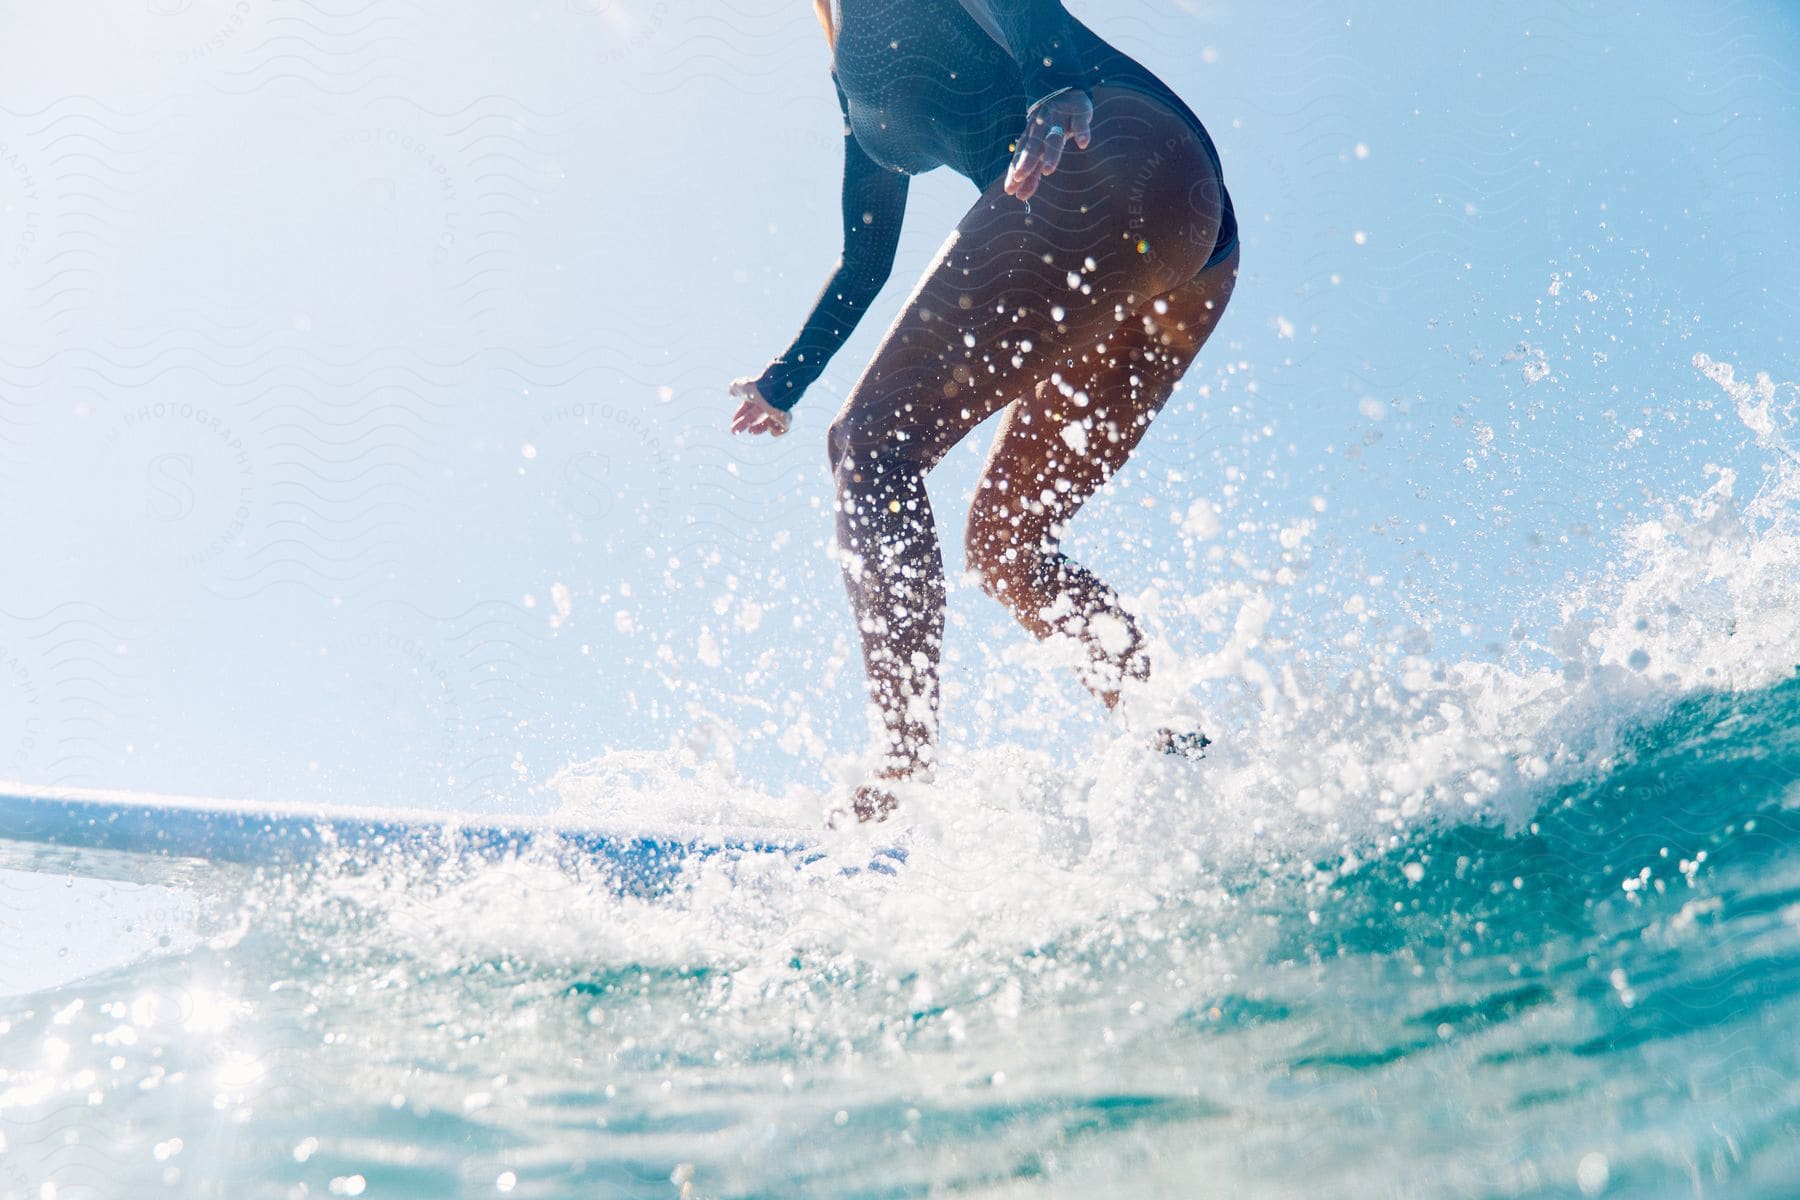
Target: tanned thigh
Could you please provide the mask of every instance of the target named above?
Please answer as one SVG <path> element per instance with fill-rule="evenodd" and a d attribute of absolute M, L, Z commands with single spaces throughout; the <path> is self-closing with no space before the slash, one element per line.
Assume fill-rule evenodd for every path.
<path fill-rule="evenodd" d="M 1046 551 L 1053 548 L 1081 505 L 1123 466 L 1218 323 L 1235 285 L 1238 255 L 1231 257 L 1147 302 L 1092 345 L 1065 359 L 1054 373 L 1006 412 L 996 436 L 969 512 L 967 542 L 976 551 L 1012 546 Z"/>
<path fill-rule="evenodd" d="M 1034 386 L 1136 322 L 1157 297 L 1177 291 L 1198 272 L 1216 234 L 1221 193 L 1216 174 L 1201 142 L 1166 107 L 1137 93 L 1105 87 L 1097 91 L 1094 136 L 1088 151 L 1071 151 L 1028 205 L 1006 195 L 997 180 L 963 218 L 905 304 L 831 427 L 832 463 L 898 458 L 928 470 L 969 430 L 1006 404 L 1034 394 Z"/>

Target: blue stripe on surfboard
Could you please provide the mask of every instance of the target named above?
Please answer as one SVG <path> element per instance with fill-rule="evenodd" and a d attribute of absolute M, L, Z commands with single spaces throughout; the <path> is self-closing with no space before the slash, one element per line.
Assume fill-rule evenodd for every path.
<path fill-rule="evenodd" d="M 800 832 L 702 827 L 626 830 L 544 824 L 461 821 L 430 813 L 361 812 L 343 808 L 297 811 L 181 799 L 74 790 L 40 791 L 0 791 L 0 840 L 66 851 L 95 851 L 255 866 L 291 866 L 324 859 L 355 861 L 394 856 L 419 864 L 491 862 L 526 854 L 542 855 L 562 865 L 599 867 L 626 893 L 650 894 L 668 890 L 690 860 L 758 854 L 785 856 L 801 867 L 826 857 L 816 843 Z M 905 859 L 903 850 L 875 851 L 868 868 L 888 872 Z"/>

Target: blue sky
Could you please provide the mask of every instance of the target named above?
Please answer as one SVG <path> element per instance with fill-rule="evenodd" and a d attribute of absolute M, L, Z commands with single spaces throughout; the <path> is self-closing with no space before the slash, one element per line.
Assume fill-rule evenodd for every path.
<path fill-rule="evenodd" d="M 827 758 L 862 744 L 861 685 L 834 566 L 822 432 L 896 305 L 973 195 L 945 172 L 917 184 L 893 283 L 780 443 L 732 441 L 725 384 L 760 369 L 795 330 L 837 252 L 838 121 L 822 42 L 805 0 L 695 7 L 656 0 L 345 7 L 238 0 L 157 0 L 102 10 L 4 0 L 0 15 L 0 535 L 0 776 L 32 782 L 419 807 L 544 806 L 540 786 L 562 766 L 610 751 L 737 748 L 733 769 L 757 787 L 820 787 Z M 1761 465 L 1695 354 L 1795 379 L 1796 15 L 1780 6 L 1263 5 L 1075 1 L 1071 10 L 1173 82 L 1215 133 L 1242 225 L 1245 274 L 1222 329 L 1126 474 L 1076 525 L 1073 545 L 1128 594 L 1268 600 L 1270 657 L 1327 679 L 1386 645 L 1444 656 L 1534 651 L 1552 622 L 1544 598 L 1616 553 L 1609 532 L 1734 465 L 1753 481 Z M 967 703 L 1024 637 L 966 585 L 955 590 L 949 662 L 952 737 L 1057 740 L 1072 688 L 1029 677 L 988 712 Z M 954 533 L 986 440 L 980 433 L 932 478 L 941 518 Z M 1157 630 L 1179 653 L 1205 653 L 1219 635 L 1175 604 Z"/>

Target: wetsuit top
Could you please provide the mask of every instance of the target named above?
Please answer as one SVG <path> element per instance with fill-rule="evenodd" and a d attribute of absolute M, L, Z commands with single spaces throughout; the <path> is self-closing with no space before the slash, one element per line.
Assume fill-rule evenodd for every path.
<path fill-rule="evenodd" d="M 1133 88 L 1159 98 L 1191 124 L 1218 161 L 1201 122 L 1173 92 L 1147 69 L 1115 49 L 1066 12 L 1060 0 L 833 0 L 836 33 L 832 76 L 845 122 L 845 164 L 842 198 L 844 252 L 796 340 L 757 380 L 762 396 L 778 409 L 790 409 L 845 341 L 891 273 L 911 176 L 947 164 L 984 190 L 1006 170 L 1031 105 L 1067 87 L 1089 90 L 1102 83 Z M 1228 199 L 1219 241 L 1226 251 L 1235 243 L 1236 228 Z"/>

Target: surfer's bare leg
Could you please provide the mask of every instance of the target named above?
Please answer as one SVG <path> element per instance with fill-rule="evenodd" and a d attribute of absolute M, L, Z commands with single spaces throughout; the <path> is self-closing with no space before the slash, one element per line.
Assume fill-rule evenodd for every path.
<path fill-rule="evenodd" d="M 1139 312 L 1194 278 L 1214 246 L 1223 192 L 1205 149 L 1175 114 L 1137 92 L 1098 88 L 1093 142 L 1089 150 L 1069 154 L 1027 207 L 993 184 L 966 215 L 906 304 L 831 427 L 827 444 L 838 497 L 838 542 L 874 701 L 889 739 L 883 775 L 902 779 L 930 759 L 936 734 L 944 605 L 943 566 L 924 476 L 968 431 L 1008 403 L 1031 396 L 1041 380 L 1141 323 Z M 859 798 L 858 816 L 879 815 L 892 799 L 873 793 Z M 1040 448 L 1021 470 L 1022 477 L 1035 474 L 1045 459 Z M 988 466 L 990 482 L 1007 476 L 1005 462 Z M 1042 546 L 1042 534 L 1027 531 L 1031 546 Z"/>
<path fill-rule="evenodd" d="M 970 508 L 965 534 L 966 561 L 985 589 L 1040 639 L 1069 635 L 1083 643 L 1088 662 L 1081 681 L 1111 708 L 1125 678 L 1147 679 L 1149 664 L 1138 625 L 1109 586 L 1060 551 L 1061 537 L 1083 504 L 1122 467 L 1221 318 L 1235 283 L 1239 255 L 1235 253 L 1139 309 L 1102 343 L 1064 361 L 1056 373 L 1006 411 Z"/>

